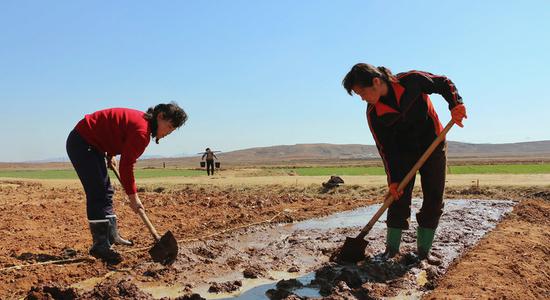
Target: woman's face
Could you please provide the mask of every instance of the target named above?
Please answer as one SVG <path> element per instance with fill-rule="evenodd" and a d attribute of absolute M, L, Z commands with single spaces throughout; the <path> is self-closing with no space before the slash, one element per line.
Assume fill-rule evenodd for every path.
<path fill-rule="evenodd" d="M 364 101 L 370 104 L 375 104 L 379 101 L 380 97 L 387 93 L 387 89 L 385 89 L 385 83 L 379 78 L 373 78 L 373 85 L 369 87 L 358 85 L 354 85 L 352 88 L 353 92 L 359 96 Z"/>
<path fill-rule="evenodd" d="M 172 125 L 171 121 L 163 119 L 164 115 L 160 112 L 157 116 L 157 134 L 155 138 L 160 139 L 168 135 L 176 129 Z"/>

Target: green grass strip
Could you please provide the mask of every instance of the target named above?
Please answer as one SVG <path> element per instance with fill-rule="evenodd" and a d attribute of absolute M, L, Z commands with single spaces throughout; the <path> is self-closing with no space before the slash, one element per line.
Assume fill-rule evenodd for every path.
<path fill-rule="evenodd" d="M 450 174 L 550 174 L 550 164 L 504 164 L 502 165 L 475 165 L 455 166 L 451 166 L 448 172 Z"/>
<path fill-rule="evenodd" d="M 448 167 L 448 174 L 550 174 L 550 163 L 542 164 L 513 164 L 491 165 L 474 165 L 454 166 Z M 349 176 L 374 175 L 385 175 L 384 167 L 311 167 L 309 168 L 293 168 L 283 169 L 285 173 L 293 172 L 301 176 L 328 176 L 332 175 Z M 66 169 L 64 170 L 0 170 L 0 177 L 13 178 L 44 179 L 75 179 L 78 177 L 73 169 Z M 202 170 L 176 169 L 135 169 L 135 178 L 181 177 L 201 176 L 207 174 Z M 111 173 L 111 179 L 115 175 Z"/>

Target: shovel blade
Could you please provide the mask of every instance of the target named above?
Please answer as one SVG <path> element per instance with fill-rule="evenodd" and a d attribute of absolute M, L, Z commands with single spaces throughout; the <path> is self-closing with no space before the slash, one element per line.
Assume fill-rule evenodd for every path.
<path fill-rule="evenodd" d="M 171 231 L 167 231 L 155 244 L 149 251 L 149 253 L 154 261 L 162 264 L 166 265 L 170 264 L 174 262 L 177 256 L 178 252 L 178 247 L 177 242 L 174 236 Z"/>
<path fill-rule="evenodd" d="M 365 258 L 365 250 L 368 244 L 369 243 L 362 238 L 353 238 L 347 237 L 345 242 L 343 246 L 331 257 L 331 261 L 335 261 L 353 263 L 359 262 Z"/>

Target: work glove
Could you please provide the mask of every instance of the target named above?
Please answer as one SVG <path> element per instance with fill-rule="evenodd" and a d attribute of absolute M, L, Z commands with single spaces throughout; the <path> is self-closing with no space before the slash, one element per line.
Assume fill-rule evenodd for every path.
<path fill-rule="evenodd" d="M 463 127 L 464 127 L 462 123 L 463 119 L 466 118 L 467 118 L 465 106 L 462 104 L 460 104 L 456 106 L 451 110 L 451 114 L 453 122 L 457 124 L 458 126 Z"/>
<path fill-rule="evenodd" d="M 398 200 L 403 194 L 403 191 L 398 191 L 398 183 L 392 183 L 390 184 L 389 185 L 389 190 L 390 194 L 394 197 L 394 200 Z"/>

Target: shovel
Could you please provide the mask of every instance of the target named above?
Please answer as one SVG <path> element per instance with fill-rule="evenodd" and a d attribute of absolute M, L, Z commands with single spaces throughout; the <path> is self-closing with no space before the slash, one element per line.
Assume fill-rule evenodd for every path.
<path fill-rule="evenodd" d="M 344 245 L 333 254 L 330 259 L 332 261 L 350 262 L 355 263 L 365 258 L 364 257 L 365 249 L 368 243 L 364 238 L 368 234 L 380 217 L 393 202 L 396 199 L 388 192 L 385 197 L 384 203 L 378 210 L 368 223 L 355 238 L 347 237 Z M 415 175 L 434 150 L 441 142 L 454 124 L 455 123 L 451 120 L 423 154 L 401 182 L 398 186 L 397 190 L 401 192 Z"/>
<path fill-rule="evenodd" d="M 142 220 L 145 224 L 155 240 L 155 243 L 149 252 L 154 262 L 157 262 L 166 265 L 170 264 L 174 262 L 177 256 L 178 252 L 178 247 L 177 242 L 174 236 L 171 231 L 168 231 L 162 236 L 159 235 L 147 216 L 143 209 L 139 209 L 138 213 Z M 115 167 L 110 167 L 115 174 L 121 184 L 122 184 L 119 172 Z"/>

